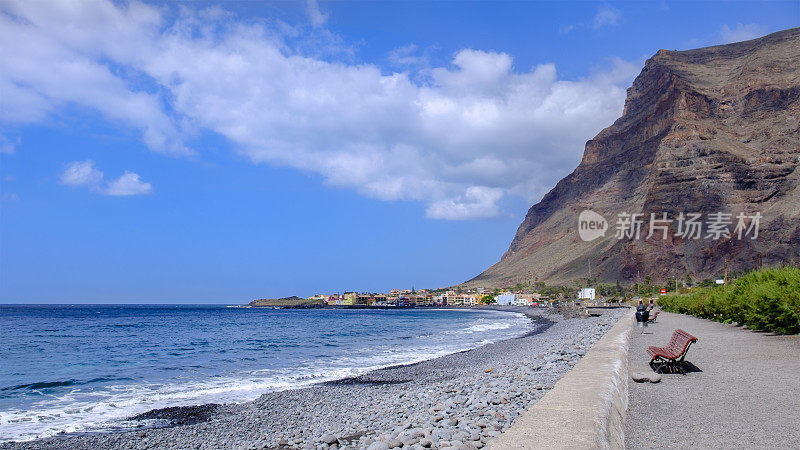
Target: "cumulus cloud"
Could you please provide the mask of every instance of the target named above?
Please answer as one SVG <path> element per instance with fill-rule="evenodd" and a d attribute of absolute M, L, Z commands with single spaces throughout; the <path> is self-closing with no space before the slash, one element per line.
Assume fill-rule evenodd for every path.
<path fill-rule="evenodd" d="M 388 72 L 373 64 L 355 64 L 314 56 L 291 44 L 298 30 L 282 30 L 265 22 L 209 19 L 203 12 L 184 9 L 168 23 L 161 9 L 133 2 L 126 5 L 97 2 L 50 2 L 48 9 L 11 1 L 0 7 L 0 47 L 16 49 L 0 62 L 0 88 L 12 94 L 0 99 L 0 120 L 41 120 L 72 105 L 99 111 L 107 117 L 142 131 L 146 144 L 157 151 L 186 152 L 185 135 L 195 130 L 210 130 L 230 140 L 237 152 L 254 163 L 288 167 L 321 175 L 325 183 L 381 200 L 410 200 L 423 202 L 428 217 L 440 219 L 471 219 L 499 215 L 498 201 L 510 193 L 534 202 L 579 162 L 585 142 L 622 112 L 626 88 L 641 66 L 617 60 L 583 80 L 561 80 L 554 65 L 546 62 L 529 68 L 515 67 L 511 54 L 467 48 L 456 52 L 448 65 L 431 68 L 425 60 L 415 71 Z M 60 70 L 69 65 L 79 66 L 64 81 Z M 397 57 L 413 55 L 416 48 L 408 48 Z"/>
<path fill-rule="evenodd" d="M 499 213 L 497 203 L 503 195 L 503 190 L 496 188 L 490 188 L 473 186 L 466 189 L 465 193 L 461 197 L 443 200 L 435 202 L 428 207 L 426 211 L 426 215 L 431 218 L 440 219 L 472 219 L 494 217 Z"/>
<path fill-rule="evenodd" d="M 120 76 L 109 62 L 151 53 L 144 46 L 152 44 L 150 38 L 162 23 L 157 9 L 134 2 L 124 7 L 104 2 L 61 2 L 11 1 L 0 4 L 0 45 L 4 51 L 0 62 L 0 120 L 8 122 L 36 122 L 66 106 L 86 107 L 100 112 L 110 119 L 140 130 L 145 143 L 154 150 L 173 153 L 190 153 L 183 144 L 175 121 L 164 112 L 163 102 L 159 95 L 131 87 L 137 82 Z"/>
<path fill-rule="evenodd" d="M 117 196 L 126 196 L 148 194 L 152 192 L 152 184 L 141 181 L 139 175 L 135 173 L 127 171 L 117 179 L 113 179 L 104 184 L 104 176 L 103 172 L 96 168 L 94 161 L 90 160 L 84 161 L 75 161 L 67 164 L 60 176 L 60 182 L 65 185 L 87 187 L 93 191 L 104 195 Z"/>
<path fill-rule="evenodd" d="M 89 187 L 99 186 L 103 179 L 104 175 L 100 170 L 96 169 L 94 161 L 88 160 L 83 162 L 75 161 L 67 164 L 60 177 L 60 183 L 72 186 L 91 186 Z"/>
<path fill-rule="evenodd" d="M 117 179 L 110 181 L 103 191 L 106 195 L 117 196 L 124 196 L 148 194 L 152 192 L 152 185 L 149 183 L 142 182 L 139 175 L 135 173 L 126 171 L 124 174 Z"/>
<path fill-rule="evenodd" d="M 764 26 L 757 24 L 747 24 L 737 23 L 735 27 L 732 28 L 726 24 L 722 25 L 720 32 L 720 36 L 724 43 L 730 43 L 754 39 L 766 34 L 766 30 Z"/>
<path fill-rule="evenodd" d="M 622 20 L 622 13 L 618 10 L 612 7 L 606 5 L 599 8 L 592 21 L 592 25 L 595 30 L 605 27 L 618 25 Z"/>

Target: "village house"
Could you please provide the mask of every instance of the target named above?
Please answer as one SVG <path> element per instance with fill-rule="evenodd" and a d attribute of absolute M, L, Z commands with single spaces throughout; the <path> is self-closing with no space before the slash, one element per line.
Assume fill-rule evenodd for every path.
<path fill-rule="evenodd" d="M 462 298 L 463 305 L 468 306 L 474 306 L 478 303 L 475 295 L 471 294 L 464 294 L 463 293 Z"/>
<path fill-rule="evenodd" d="M 496 296 L 495 297 L 495 301 L 497 305 L 508 306 L 512 305 L 516 299 L 515 293 L 507 292 L 503 292 Z"/>
<path fill-rule="evenodd" d="M 342 305 L 353 305 L 357 304 L 358 298 L 358 293 L 354 292 L 346 292 L 343 294 L 342 301 Z"/>
<path fill-rule="evenodd" d="M 434 296 L 426 292 L 424 293 L 418 293 L 416 296 L 416 302 L 417 306 L 434 306 Z"/>

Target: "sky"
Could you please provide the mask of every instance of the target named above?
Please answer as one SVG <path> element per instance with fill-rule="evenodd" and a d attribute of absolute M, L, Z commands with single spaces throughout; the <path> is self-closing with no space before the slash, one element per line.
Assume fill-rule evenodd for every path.
<path fill-rule="evenodd" d="M 466 281 L 500 259 L 527 210 L 579 163 L 585 142 L 621 115 L 626 91 L 646 60 L 660 49 L 681 50 L 744 40 L 800 25 L 800 1 L 629 2 L 416 2 L 350 1 L 144 2 L 0 0 L 0 303 L 244 303 L 254 298 L 399 288 L 436 288 Z"/>

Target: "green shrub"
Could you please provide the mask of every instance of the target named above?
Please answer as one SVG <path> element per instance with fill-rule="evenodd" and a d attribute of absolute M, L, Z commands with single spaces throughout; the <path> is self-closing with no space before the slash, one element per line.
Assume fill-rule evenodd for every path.
<path fill-rule="evenodd" d="M 700 287 L 694 288 L 687 294 L 670 294 L 661 298 L 659 303 L 664 310 L 685 314 L 727 323 L 737 323 L 755 330 L 771 331 L 780 334 L 800 334 L 800 267 L 783 267 L 765 269 L 750 272 L 739 278 L 727 286 Z"/>

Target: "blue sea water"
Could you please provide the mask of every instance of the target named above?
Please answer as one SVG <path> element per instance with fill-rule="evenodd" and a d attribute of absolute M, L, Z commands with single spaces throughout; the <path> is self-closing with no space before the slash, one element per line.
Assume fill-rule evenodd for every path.
<path fill-rule="evenodd" d="M 532 323 L 522 315 L 495 311 L 415 309 L 393 309 L 383 310 L 231 308 L 217 305 L 0 305 L 0 441 L 27 440 L 59 433 L 100 431 L 133 425 L 123 419 L 154 408 L 215 402 L 241 402 L 254 399 L 264 392 L 295 388 L 313 383 L 355 375 L 390 365 L 410 363 L 445 355 L 522 334 L 530 329 Z"/>

